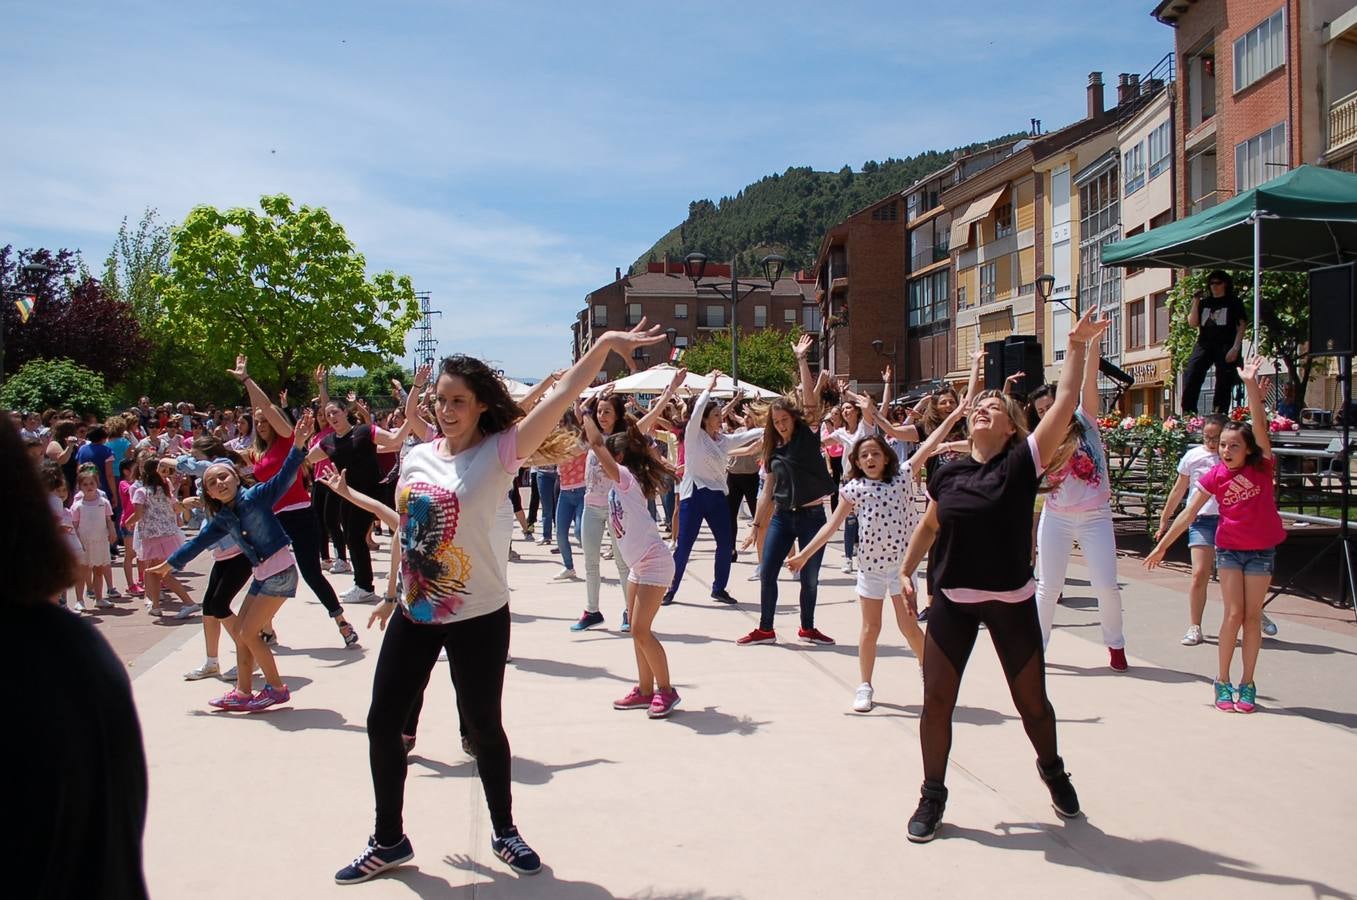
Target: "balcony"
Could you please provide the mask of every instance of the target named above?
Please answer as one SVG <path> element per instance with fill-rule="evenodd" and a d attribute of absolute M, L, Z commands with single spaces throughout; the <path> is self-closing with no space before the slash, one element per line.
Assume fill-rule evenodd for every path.
<path fill-rule="evenodd" d="M 945 246 L 939 247 L 935 246 L 924 248 L 912 256 L 910 271 L 916 272 L 926 267 L 950 259 L 949 248 Z"/>
<path fill-rule="evenodd" d="M 1328 113 L 1328 139 L 1327 152 L 1332 152 L 1357 138 L 1357 90 L 1331 104 Z"/>

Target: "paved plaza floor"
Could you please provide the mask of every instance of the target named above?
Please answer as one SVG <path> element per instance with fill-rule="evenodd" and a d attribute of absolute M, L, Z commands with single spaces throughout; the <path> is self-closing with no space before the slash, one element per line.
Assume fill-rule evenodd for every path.
<path fill-rule="evenodd" d="M 143 625 L 139 614 L 108 618 L 102 626 L 130 665 L 150 766 L 150 802 L 144 861 L 153 897 L 271 897 L 792 898 L 919 896 L 995 897 L 1351 897 L 1357 894 L 1353 827 L 1357 820 L 1357 627 L 1312 601 L 1282 600 L 1274 607 L 1281 632 L 1266 641 L 1259 668 L 1260 712 L 1251 716 L 1217 713 L 1209 702 L 1216 647 L 1183 648 L 1186 577 L 1172 572 L 1142 579 L 1129 559 L 1123 573 L 1130 673 L 1111 673 L 1082 568 L 1075 564 L 1048 655 L 1049 689 L 1059 718 L 1061 749 L 1087 815 L 1065 823 L 1053 813 L 991 646 L 982 633 L 961 691 L 948 784 L 951 794 L 940 839 L 922 847 L 904 840 L 921 779 L 918 739 L 921 685 L 916 662 L 887 618 L 876 675 L 877 708 L 866 715 L 851 712 L 859 618 L 852 577 L 838 573 L 838 549 L 827 554 L 817 624 L 840 645 L 817 649 L 795 643 L 796 584 L 782 581 L 776 646 L 738 647 L 733 640 L 756 624 L 758 584 L 746 582 L 753 561 L 736 563 L 730 591 L 742 602 L 732 609 L 709 602 L 712 543 L 699 543 L 676 605 L 662 609 L 656 623 L 684 703 L 667 722 L 610 708 L 634 681 L 631 641 L 618 632 L 622 594 L 614 581 L 604 585 L 605 628 L 574 635 L 567 628 L 583 607 L 584 583 L 552 583 L 560 559 L 543 548 L 516 541 L 524 560 L 509 566 L 514 627 L 503 708 L 513 750 L 515 819 L 546 865 L 537 878 L 519 878 L 489 853 L 490 828 L 474 762 L 460 752 L 451 686 L 441 666 L 430 685 L 407 783 L 406 824 L 416 859 L 390 876 L 360 886 L 334 886 L 332 873 L 359 853 L 372 828 L 372 799 L 364 724 L 380 632 L 366 630 L 367 606 L 347 610 L 362 634 L 362 647 L 348 650 L 306 587 L 277 617 L 279 666 L 293 692 L 291 705 L 253 715 L 214 713 L 205 705 L 224 685 L 181 679 L 204 655 L 198 623 Z M 1221 615 L 1214 585 L 1205 625 L 1211 634 Z"/>

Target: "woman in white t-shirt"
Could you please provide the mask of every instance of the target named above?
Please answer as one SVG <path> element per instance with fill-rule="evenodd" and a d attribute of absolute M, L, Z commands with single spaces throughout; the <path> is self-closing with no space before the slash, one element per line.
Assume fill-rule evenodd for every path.
<path fill-rule="evenodd" d="M 521 875 L 540 872 L 541 861 L 515 828 L 511 810 L 510 747 L 502 725 L 501 700 L 510 629 L 507 564 L 513 519 L 500 513 L 516 472 L 550 437 L 568 406 L 589 385 L 611 352 L 628 359 L 635 350 L 665 340 L 665 334 L 643 322 L 630 332 L 606 332 L 548 394 L 525 416 L 493 369 L 478 359 L 456 354 L 444 360 L 435 387 L 434 410 L 440 438 L 409 450 L 397 484 L 403 592 L 395 603 L 382 602 L 372 617 L 390 623 L 377 661 L 367 725 L 370 763 L 375 796 L 376 824 L 366 848 L 334 877 L 341 884 L 363 882 L 414 857 L 402 827 L 407 762 L 401 729 L 444 649 L 457 686 L 458 708 L 475 756 L 492 824 L 492 852 Z M 396 513 L 378 502 L 345 488 L 342 497 L 392 522 Z M 578 438 L 562 430 L 558 437 L 573 444 Z M 426 387 L 417 374 L 415 392 Z"/>
<path fill-rule="evenodd" d="M 618 552 L 630 572 L 625 584 L 626 606 L 638 669 L 638 682 L 625 697 L 612 703 L 617 710 L 647 709 L 650 718 L 668 718 L 681 699 L 671 683 L 666 653 L 651 629 L 653 621 L 675 573 L 675 562 L 648 509 L 648 500 L 656 495 L 673 471 L 652 449 L 644 435 L 634 425 L 605 438 L 590 416 L 582 417 L 592 456 L 598 460 L 602 475 L 609 483 L 608 498 L 609 526 L 616 539 Z"/>
<path fill-rule="evenodd" d="M 1060 450 L 1047 466 L 1045 479 L 1048 491 L 1037 527 L 1037 561 L 1038 583 L 1036 599 L 1044 646 L 1049 643 L 1056 603 L 1064 588 L 1066 572 L 1074 543 L 1079 543 L 1089 574 L 1091 587 L 1097 599 L 1104 643 L 1109 651 L 1109 667 L 1116 672 L 1126 672 L 1125 639 L 1122 627 L 1122 602 L 1117 577 L 1117 562 L 1108 465 L 1097 425 L 1099 348 L 1096 342 L 1088 349 L 1084 366 L 1080 402 Z M 1033 392 L 1028 402 L 1029 425 L 1033 429 L 1055 402 L 1055 385 L 1045 385 Z"/>
<path fill-rule="evenodd" d="M 1189 599 L 1190 625 L 1181 641 L 1184 646 L 1196 646 L 1203 642 L 1202 625 L 1208 587 L 1215 564 L 1215 536 L 1219 512 L 1217 502 L 1213 498 L 1207 501 L 1188 529 L 1188 542 L 1192 571 Z M 1182 502 L 1198 489 L 1200 478 L 1220 462 L 1219 451 L 1220 436 L 1227 419 L 1223 414 L 1212 414 L 1205 418 L 1202 428 L 1203 443 L 1187 450 L 1177 466 L 1178 476 L 1165 502 L 1155 536 L 1156 542 L 1167 532 Z"/>

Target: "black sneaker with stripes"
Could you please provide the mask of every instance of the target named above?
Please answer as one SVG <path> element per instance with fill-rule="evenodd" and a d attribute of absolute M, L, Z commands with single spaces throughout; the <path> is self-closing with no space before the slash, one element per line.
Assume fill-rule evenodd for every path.
<path fill-rule="evenodd" d="M 492 851 L 516 872 L 523 875 L 535 875 L 541 871 L 541 860 L 537 853 L 531 849 L 521 837 L 516 827 L 511 827 L 492 838 Z"/>

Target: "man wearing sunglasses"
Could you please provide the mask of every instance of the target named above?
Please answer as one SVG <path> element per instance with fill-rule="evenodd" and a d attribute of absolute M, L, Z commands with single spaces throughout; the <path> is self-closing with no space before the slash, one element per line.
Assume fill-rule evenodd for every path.
<path fill-rule="evenodd" d="M 1246 325 L 1243 303 L 1235 296 L 1229 274 L 1218 270 L 1208 276 L 1208 295 L 1195 297 L 1188 318 L 1189 324 L 1199 331 L 1193 351 L 1185 366 L 1181 404 L 1183 413 L 1197 413 L 1200 395 L 1207 372 L 1214 367 L 1216 377 L 1211 412 L 1228 413 L 1233 390 L 1239 381 L 1237 373 Z"/>

